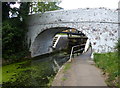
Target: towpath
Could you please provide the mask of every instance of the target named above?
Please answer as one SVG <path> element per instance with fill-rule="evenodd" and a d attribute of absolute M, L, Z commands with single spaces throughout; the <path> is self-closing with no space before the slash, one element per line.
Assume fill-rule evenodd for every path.
<path fill-rule="evenodd" d="M 89 51 L 79 56 L 76 56 L 71 63 L 66 63 L 70 65 L 69 66 L 66 72 L 65 70 L 65 66 L 63 66 L 63 68 L 59 71 L 54 80 L 52 84 L 52 86 L 107 86 L 104 80 L 104 78 L 102 74 L 100 69 L 95 66 L 93 61 L 91 60 L 90 59 L 90 55 L 91 51 L 89 49 Z"/>

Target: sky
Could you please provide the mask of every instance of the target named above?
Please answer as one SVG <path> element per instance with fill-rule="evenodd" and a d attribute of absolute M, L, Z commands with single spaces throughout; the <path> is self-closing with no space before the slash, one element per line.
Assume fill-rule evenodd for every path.
<path fill-rule="evenodd" d="M 19 8 L 20 4 L 18 3 L 14 4 L 9 5 L 13 8 L 15 7 Z"/>
<path fill-rule="evenodd" d="M 71 9 L 84 8 L 95 8 L 104 7 L 112 9 L 117 9 L 118 7 L 118 3 L 120 0 L 62 0 L 62 2 L 58 5 L 61 7 L 65 9 Z M 16 5 L 11 5 L 11 7 L 19 7 L 19 4 L 14 4 Z"/>
<path fill-rule="evenodd" d="M 118 8 L 118 4 L 119 0 L 62 0 L 62 1 L 59 6 L 64 8 L 65 9 L 71 9 L 84 8 L 95 8 L 104 7 L 112 9 L 117 9 Z"/>

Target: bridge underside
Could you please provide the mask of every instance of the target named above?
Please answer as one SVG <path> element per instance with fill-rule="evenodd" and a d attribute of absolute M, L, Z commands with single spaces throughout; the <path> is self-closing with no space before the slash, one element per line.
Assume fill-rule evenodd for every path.
<path fill-rule="evenodd" d="M 33 44 L 32 51 L 33 49 L 32 56 L 36 56 L 48 53 L 52 52 L 52 45 L 54 36 L 59 32 L 63 31 L 64 30 L 71 29 L 69 28 L 60 27 L 58 28 L 51 28 L 45 31 L 44 31 L 37 36 L 34 43 Z"/>

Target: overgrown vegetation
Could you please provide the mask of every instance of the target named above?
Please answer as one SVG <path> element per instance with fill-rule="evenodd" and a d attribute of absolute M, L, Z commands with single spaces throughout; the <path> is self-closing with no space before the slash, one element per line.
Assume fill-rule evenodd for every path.
<path fill-rule="evenodd" d="M 97 66 L 102 69 L 106 78 L 106 83 L 107 81 L 108 86 L 119 86 L 120 87 L 119 79 L 120 75 L 120 65 L 119 67 L 120 61 L 120 56 L 119 58 L 120 50 L 120 39 L 117 44 L 117 48 L 116 46 L 117 50 L 116 52 L 111 52 L 107 53 L 99 54 L 98 53 L 94 54 L 94 61 L 95 61 Z"/>
<path fill-rule="evenodd" d="M 18 61 L 22 58 L 26 56 L 27 56 L 28 52 L 27 46 L 25 40 L 25 36 L 27 31 L 25 23 L 25 19 L 29 11 L 29 3 L 21 3 L 21 5 L 19 9 L 17 8 L 12 8 L 11 9 L 10 4 L 15 4 L 14 2 L 10 3 L 12 2 L 3 2 L 2 5 L 2 12 L 3 10 L 2 18 L 3 22 L 2 23 L 2 41 L 3 45 L 2 43 L 3 58 L 3 62 L 8 63 L 15 62 L 13 61 Z M 9 13 L 9 12 L 14 13 L 12 14 L 18 16 L 14 18 L 10 18 Z M 24 12 L 21 11 L 25 10 L 24 11 Z M 22 19 L 22 20 L 19 19 L 23 18 Z"/>
<path fill-rule="evenodd" d="M 52 64 L 52 62 L 48 61 L 43 62 L 42 60 L 41 62 L 37 61 L 37 62 L 30 60 L 30 53 L 29 53 L 26 41 L 26 34 L 28 30 L 27 29 L 25 21 L 28 16 L 28 14 L 35 12 L 36 13 L 42 13 L 46 11 L 48 11 L 60 9 L 61 8 L 56 5 L 56 2 L 47 2 L 49 3 L 43 2 L 37 2 L 36 5 L 38 7 L 33 7 L 34 2 L 19 2 L 20 6 L 19 8 L 14 7 L 14 8 L 9 7 L 11 6 L 9 5 L 17 3 L 15 2 L 2 2 L 2 49 L 3 55 L 2 59 L 4 63 L 6 64 L 1 67 L 0 68 L 0 75 L 2 75 L 2 80 L 0 76 L 0 86 L 2 83 L 3 88 L 19 88 L 17 87 L 24 88 L 28 87 L 33 88 L 43 86 L 49 87 L 52 80 L 55 74 L 53 70 L 52 68 L 51 70 Z M 10 17 L 10 13 L 12 14 Z M 12 63 L 15 62 L 17 63 Z M 5 65 L 8 64 L 10 65 Z"/>
<path fill-rule="evenodd" d="M 21 22 L 17 19 L 10 19 L 3 22 L 3 28 L 2 26 L 3 30 L 2 33 L 3 37 L 2 42 L 3 40 L 3 47 L 2 45 L 3 49 L 3 56 L 4 60 L 8 61 L 6 60 L 16 61 L 17 57 L 19 59 L 26 56 L 26 55 L 28 51 L 26 50 L 28 50 L 25 44 L 25 35 L 27 31 L 24 26 L 22 22 Z"/>
<path fill-rule="evenodd" d="M 28 50 L 29 47 L 27 47 L 26 38 L 27 29 L 25 23 L 26 17 L 27 19 L 28 14 L 35 12 L 36 14 L 36 12 L 40 12 L 42 13 L 46 11 L 50 11 L 60 9 L 62 9 L 56 5 L 58 3 L 56 2 L 35 2 L 37 3 L 33 2 L 20 2 L 20 7 L 18 8 L 15 7 L 13 8 L 10 7 L 11 4 L 15 4 L 15 2 L 2 2 L 2 21 L 3 19 L 2 26 L 2 39 L 3 47 L 2 45 L 3 57 L 3 63 L 9 63 L 19 61 L 23 59 L 24 61 L 25 59 L 24 57 L 30 58 L 27 56 L 31 56 L 28 54 L 30 54 Z M 10 19 L 10 13 L 12 14 Z"/>

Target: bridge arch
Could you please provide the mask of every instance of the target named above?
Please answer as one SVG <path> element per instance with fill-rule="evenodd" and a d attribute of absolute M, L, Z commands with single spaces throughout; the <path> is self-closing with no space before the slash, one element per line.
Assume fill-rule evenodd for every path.
<path fill-rule="evenodd" d="M 61 32 L 65 30 L 72 29 L 73 29 L 73 27 L 54 27 L 46 29 L 38 34 L 35 39 L 31 46 L 31 54 L 32 56 L 36 56 L 48 53 L 52 52 L 51 48 L 53 40 L 53 38 L 56 34 L 57 32 Z M 74 28 L 75 29 L 79 31 L 84 32 L 84 33 L 87 37 L 86 33 L 87 35 L 88 33 L 79 29 Z M 91 38 L 90 35 L 89 37 Z"/>

